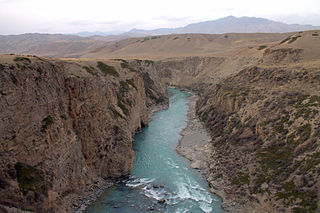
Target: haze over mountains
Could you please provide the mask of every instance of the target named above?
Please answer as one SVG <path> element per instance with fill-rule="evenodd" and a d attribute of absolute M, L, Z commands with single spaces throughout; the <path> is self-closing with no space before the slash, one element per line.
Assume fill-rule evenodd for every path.
<path fill-rule="evenodd" d="M 299 31 L 308 30 L 319 29 L 319 26 L 305 25 L 291 24 L 287 24 L 266 19 L 262 18 L 250 17 L 242 17 L 238 18 L 233 16 L 229 16 L 227 17 L 211 21 L 200 22 L 187 25 L 188 26 L 177 28 L 163 28 L 152 30 L 146 30 L 134 29 L 129 32 L 141 33 L 145 33 L 151 35 L 156 35 L 169 34 L 176 33 L 174 34 L 189 33 L 206 33 L 211 34 L 232 33 L 230 32 L 239 33 L 254 33 L 258 32 L 269 33 L 279 33 Z"/>
<path fill-rule="evenodd" d="M 79 36 L 86 37 L 96 35 L 102 36 L 119 35 L 127 35 L 127 37 L 137 37 L 147 35 L 158 35 L 173 34 L 196 33 L 214 34 L 231 33 L 254 33 L 258 32 L 265 33 L 279 33 L 300 31 L 309 30 L 320 29 L 320 26 L 305 25 L 293 24 L 289 24 L 278 22 L 263 18 L 249 17 L 244 16 L 238 18 L 233 16 L 229 16 L 220 19 L 201 22 L 193 23 L 187 25 L 183 27 L 173 28 L 160 28 L 152 30 L 137 29 L 133 29 L 128 32 L 99 32 L 101 31 L 93 32 L 81 32 L 74 34 Z"/>
<path fill-rule="evenodd" d="M 122 48 L 129 46 L 130 51 L 136 55 L 141 50 L 146 50 L 141 46 L 145 46 L 144 41 L 150 40 L 155 41 L 155 36 L 170 34 L 184 34 L 188 33 L 197 34 L 208 34 L 237 33 L 279 33 L 299 31 L 316 29 L 320 29 L 320 26 L 302 25 L 291 25 L 273 21 L 267 19 L 250 17 L 243 17 L 239 18 L 231 16 L 215 20 L 190 24 L 184 27 L 176 28 L 164 28 L 152 30 L 144 30 L 134 29 L 128 32 L 115 35 L 102 36 L 105 34 L 101 32 L 89 33 L 91 32 L 82 32 L 77 35 L 51 34 L 45 34 L 33 33 L 17 35 L 0 35 L 0 53 L 33 54 L 41 55 L 51 57 L 77 57 L 93 55 L 97 57 L 106 57 L 106 55 L 94 54 L 90 53 L 97 53 L 102 51 L 104 54 L 116 51 L 118 52 Z M 191 35 L 185 38 L 187 42 L 182 42 L 182 40 L 175 39 L 176 35 L 166 37 L 170 40 L 162 39 L 157 39 L 157 41 L 162 41 L 161 45 L 157 42 L 157 47 L 163 45 L 162 48 L 156 48 L 160 51 L 167 54 L 168 52 L 165 47 L 184 46 L 183 51 L 197 53 L 207 53 L 212 52 L 209 50 L 199 50 L 202 45 L 204 49 L 209 49 L 205 46 L 212 45 L 212 38 L 208 40 L 207 36 L 200 36 L 199 41 L 191 38 L 197 35 Z M 136 43 L 139 39 L 134 38 L 152 36 Z M 225 45 L 225 40 L 223 36 L 222 45 Z M 281 38 L 287 35 L 280 35 Z M 254 45 L 253 42 L 247 45 Z M 113 34 L 118 32 L 109 32 Z M 265 42 L 271 41 L 267 39 Z M 199 42 L 203 44 L 199 46 Z"/>

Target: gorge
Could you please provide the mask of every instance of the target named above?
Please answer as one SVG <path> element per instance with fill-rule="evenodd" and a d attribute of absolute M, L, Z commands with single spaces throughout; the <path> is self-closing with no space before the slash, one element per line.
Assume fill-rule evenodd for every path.
<path fill-rule="evenodd" d="M 194 91 L 199 95 L 195 111 L 212 137 L 207 148 L 206 172 L 205 176 L 211 192 L 222 198 L 222 208 L 231 212 L 318 212 L 320 192 L 319 130 L 320 116 L 320 37 L 318 31 L 306 31 L 288 34 L 243 34 L 201 35 L 191 34 L 160 36 L 155 38 L 133 39 L 108 43 L 103 47 L 80 54 L 80 58 L 49 59 L 36 56 L 10 55 L 0 55 L 0 97 L 1 121 L 0 207 L 2 211 L 72 212 L 79 208 L 82 199 L 93 191 L 108 185 L 117 178 L 129 175 L 133 163 L 132 136 L 148 124 L 150 110 L 168 107 L 167 85 Z"/>

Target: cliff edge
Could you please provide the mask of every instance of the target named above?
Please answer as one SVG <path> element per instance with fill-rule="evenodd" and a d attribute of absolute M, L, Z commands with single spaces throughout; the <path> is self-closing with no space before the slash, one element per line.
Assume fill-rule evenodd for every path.
<path fill-rule="evenodd" d="M 72 201 L 78 196 L 89 190 L 93 190 L 98 185 L 102 185 L 112 179 L 128 175 L 132 167 L 134 154 L 132 148 L 132 136 L 143 126 L 148 124 L 148 112 L 156 103 L 166 105 L 168 101 L 163 83 L 157 81 L 157 76 L 122 65 L 123 61 L 111 60 L 63 60 L 42 58 L 33 56 L 1 55 L 0 60 L 0 113 L 1 122 L 0 132 L 1 138 L 0 151 L 0 209 L 4 211 L 16 211 L 55 212 L 70 212 L 75 210 L 76 206 L 72 206 Z"/>

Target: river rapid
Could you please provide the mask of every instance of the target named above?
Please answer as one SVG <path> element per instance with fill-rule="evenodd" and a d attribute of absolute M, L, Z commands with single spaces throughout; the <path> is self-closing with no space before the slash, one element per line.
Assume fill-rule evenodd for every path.
<path fill-rule="evenodd" d="M 138 134 L 134 137 L 135 141 L 133 145 L 135 156 L 134 165 L 130 177 L 117 184 L 110 188 L 85 211 L 91 213 L 132 213 L 153 212 L 180 213 L 184 212 L 197 213 L 208 212 L 219 213 L 224 212 L 221 208 L 221 203 L 219 199 L 208 192 L 208 187 L 207 183 L 201 175 L 199 171 L 188 168 L 189 163 L 188 160 L 178 155 L 175 150 L 181 136 L 179 133 L 186 127 L 188 106 L 187 101 L 188 93 L 174 89 L 169 88 L 170 98 L 170 103 L 168 109 L 156 112 L 152 117 L 148 126 L 143 128 L 142 132 Z"/>

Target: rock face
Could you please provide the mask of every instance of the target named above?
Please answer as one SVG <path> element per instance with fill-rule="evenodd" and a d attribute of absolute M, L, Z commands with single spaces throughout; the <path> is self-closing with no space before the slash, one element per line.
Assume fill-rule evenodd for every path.
<path fill-rule="evenodd" d="M 38 212 L 65 212 L 72 211 L 70 204 L 75 194 L 79 195 L 90 189 L 93 183 L 97 184 L 109 179 L 116 178 L 129 174 L 133 163 L 132 137 L 135 132 L 148 123 L 148 107 L 152 107 L 154 102 L 166 104 L 167 100 L 164 88 L 160 81 L 156 82 L 152 79 L 158 77 L 150 73 L 147 80 L 143 71 L 134 71 L 120 65 L 119 61 L 72 61 L 50 60 L 42 58 L 3 55 L 0 59 L 0 118 L 1 122 L 0 131 L 1 140 L 0 149 L 0 209 L 4 211 L 11 208 L 28 210 Z M 152 101 L 146 96 L 147 90 L 156 91 Z"/>
<path fill-rule="evenodd" d="M 247 48 L 228 56 L 216 54 L 211 57 L 190 57 L 162 60 L 156 62 L 161 77 L 169 84 L 197 91 L 200 96 L 196 106 L 198 115 L 205 124 L 211 135 L 212 140 L 207 150 L 209 154 L 208 161 L 201 164 L 208 165 L 208 173 L 207 178 L 212 192 L 223 198 L 223 207 L 233 212 L 320 212 L 320 157 L 319 153 L 320 149 L 319 125 L 320 121 L 320 70 L 320 47 L 319 36 L 317 32 L 299 32 L 280 41 Z M 192 160 L 194 152 L 187 157 Z"/>
<path fill-rule="evenodd" d="M 318 68 L 306 70 L 300 67 L 282 68 L 270 68 L 252 67 L 246 69 L 214 86 L 201 96 L 197 104 L 197 112 L 202 121 L 204 121 L 212 137 L 209 163 L 210 167 L 210 173 L 207 179 L 213 192 L 223 197 L 225 209 L 243 212 L 319 212 L 320 188 L 320 140 L 319 135 L 320 113 L 320 73 Z"/>
<path fill-rule="evenodd" d="M 203 52 L 194 36 L 184 35 L 182 41 L 195 45 L 190 54 L 186 54 L 183 48 L 178 50 L 179 54 L 169 59 L 155 61 L 145 60 L 125 60 L 121 59 L 105 61 L 87 60 L 50 60 L 36 57 L 0 56 L 0 138 L 0 211 L 30 210 L 40 212 L 70 212 L 75 196 L 102 185 L 106 180 L 128 174 L 132 166 L 133 154 L 131 146 L 133 133 L 148 123 L 148 112 L 157 105 L 167 106 L 168 100 L 163 82 L 167 84 L 196 91 L 200 96 L 196 106 L 197 113 L 212 135 L 206 151 L 207 163 L 200 159 L 193 167 L 206 167 L 207 177 L 212 192 L 222 197 L 224 208 L 236 212 L 319 212 L 320 146 L 319 136 L 320 110 L 320 48 L 319 35 L 317 31 L 295 33 L 286 38 L 282 35 L 268 35 L 271 39 L 255 34 L 250 35 L 256 42 L 246 42 L 247 36 L 234 34 L 220 35 L 218 43 L 212 43 L 207 35 L 201 35 L 206 41 L 204 47 L 212 45 L 213 50 L 202 56 L 193 56 Z M 133 53 L 124 47 L 126 40 L 113 45 L 126 56 L 138 53 L 143 56 L 162 50 L 150 44 L 162 39 L 158 38 L 133 42 L 137 48 Z M 181 40 L 176 35 L 168 35 L 171 41 Z M 147 49 L 140 48 L 140 43 L 146 44 Z M 169 43 L 170 50 L 176 48 Z M 104 47 L 110 52 L 114 48 Z"/>
<path fill-rule="evenodd" d="M 159 73 L 160 77 L 164 80 L 170 85 L 177 86 L 194 90 L 198 91 L 203 88 L 218 81 L 220 77 L 219 68 L 223 63 L 226 59 L 223 57 L 199 57 L 196 56 L 192 57 L 187 57 L 180 59 L 175 59 L 161 60 L 156 62 L 155 65 Z"/>

